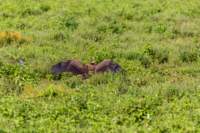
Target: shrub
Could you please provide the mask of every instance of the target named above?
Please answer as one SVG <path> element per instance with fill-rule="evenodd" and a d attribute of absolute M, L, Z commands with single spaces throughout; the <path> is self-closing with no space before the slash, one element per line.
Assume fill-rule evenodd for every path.
<path fill-rule="evenodd" d="M 64 23 L 64 27 L 65 27 L 73 31 L 77 29 L 79 24 L 76 19 L 75 17 L 69 17 L 65 19 L 63 23 Z"/>
<path fill-rule="evenodd" d="M 171 101 L 169 100 L 174 100 L 176 98 L 181 98 L 181 93 L 180 89 L 178 89 L 174 87 L 171 87 L 167 89 L 165 93 L 165 98 L 166 96 L 167 100 Z"/>
<path fill-rule="evenodd" d="M 120 34 L 124 32 L 127 27 L 126 26 L 126 25 L 115 20 L 111 20 L 107 23 L 102 23 L 97 26 L 97 32 L 99 33 L 103 33 L 110 32 L 116 34 Z"/>
<path fill-rule="evenodd" d="M 141 78 L 137 78 L 134 80 L 134 84 L 138 86 L 139 87 L 140 87 L 144 86 L 148 84 L 148 80 L 143 77 Z"/>
<path fill-rule="evenodd" d="M 96 42 L 102 41 L 103 39 L 103 35 L 99 33 L 93 32 L 86 32 L 82 35 L 81 35 L 83 39 L 90 40 Z"/>
<path fill-rule="evenodd" d="M 142 65 L 146 68 L 150 67 L 150 66 L 152 62 L 151 58 L 145 55 L 143 55 L 143 57 L 142 55 L 140 59 L 139 57 L 139 59 Z"/>
<path fill-rule="evenodd" d="M 30 27 L 32 26 L 27 23 L 22 22 L 18 24 L 16 24 L 16 28 L 22 30 L 32 28 Z"/>
<path fill-rule="evenodd" d="M 4 88 L 3 93 L 6 94 L 14 93 L 15 94 L 20 94 L 22 92 L 23 88 L 23 84 L 20 80 L 20 79 L 15 78 L 11 77 L 6 77 L 6 79 L 3 79 L 2 87 Z"/>
<path fill-rule="evenodd" d="M 21 16 L 25 17 L 28 16 L 33 16 L 40 15 L 45 12 L 49 11 L 51 8 L 49 5 L 41 5 L 40 7 L 34 8 L 29 8 L 31 7 L 26 8 L 21 12 Z"/>
<path fill-rule="evenodd" d="M 24 17 L 32 15 L 38 15 L 42 14 L 42 10 L 41 9 L 37 9 L 27 8 L 20 14 Z"/>
<path fill-rule="evenodd" d="M 154 112 L 153 109 L 157 107 L 154 105 L 157 99 L 154 100 L 153 98 L 148 98 L 149 101 L 146 101 L 142 99 L 135 100 L 127 106 L 125 106 L 121 109 L 119 110 L 124 114 L 125 114 L 130 118 L 129 120 L 133 119 L 131 120 L 135 122 L 141 123 L 145 121 L 150 121 L 150 119 L 151 121 L 150 116 L 155 113 Z M 129 122 L 126 124 L 129 124 L 130 120 Z M 122 122 L 121 124 L 123 124 Z"/>
<path fill-rule="evenodd" d="M 130 52 L 130 51 L 125 53 L 123 56 L 124 57 L 129 60 L 139 60 L 144 67 L 146 68 L 151 67 L 149 66 L 153 63 L 158 63 L 160 64 L 167 63 L 169 59 L 169 51 L 165 49 L 158 49 L 154 48 L 150 45 L 145 45 L 145 46 L 141 52 L 134 52 L 136 51 Z"/>
<path fill-rule="evenodd" d="M 46 97 L 50 98 L 58 96 L 62 96 L 66 93 L 65 89 L 56 87 L 57 86 L 51 85 L 49 86 L 42 91 L 40 95 L 42 97 Z"/>
<path fill-rule="evenodd" d="M 62 41 L 68 38 L 69 36 L 67 33 L 59 32 L 57 34 L 56 32 L 53 36 L 53 39 L 56 41 Z"/>
<path fill-rule="evenodd" d="M 155 26 L 155 32 L 159 33 L 163 33 L 167 31 L 167 26 L 163 24 L 158 24 L 160 25 Z"/>
<path fill-rule="evenodd" d="M 158 51 L 150 45 L 145 45 L 144 49 L 143 52 L 144 50 L 143 54 L 145 54 L 149 56 L 153 59 L 157 58 L 156 57 L 156 55 Z"/>
<path fill-rule="evenodd" d="M 131 51 L 125 53 L 125 58 L 129 60 L 140 60 L 142 58 L 142 54 L 138 52 L 129 52 Z"/>
<path fill-rule="evenodd" d="M 150 66 L 152 62 L 152 60 L 150 56 L 144 52 L 140 52 L 142 53 L 131 51 L 133 52 L 128 51 L 130 52 L 125 52 L 127 53 L 123 54 L 123 57 L 129 60 L 136 60 L 140 61 L 141 64 L 146 68 L 150 67 Z"/>
<path fill-rule="evenodd" d="M 41 5 L 40 8 L 43 12 L 46 12 L 50 10 L 52 8 L 48 5 Z"/>
<path fill-rule="evenodd" d="M 112 33 L 119 34 L 123 33 L 126 27 L 125 25 L 116 21 L 114 21 L 109 25 L 109 29 L 110 29 Z"/>
<path fill-rule="evenodd" d="M 164 49 L 165 50 L 161 50 L 160 52 L 158 52 L 156 59 L 157 58 L 159 64 L 167 63 L 169 58 L 169 51 Z"/>
<path fill-rule="evenodd" d="M 160 64 L 167 63 L 169 58 L 169 51 L 166 49 L 161 49 L 163 48 L 157 49 L 159 48 L 154 48 L 150 45 L 147 45 L 144 49 L 144 54 L 145 54 L 151 58 L 153 62 L 158 62 Z"/>
<path fill-rule="evenodd" d="M 108 30 L 108 25 L 103 23 L 102 25 L 102 23 L 98 25 L 97 28 L 97 32 L 100 33 L 106 33 Z"/>
<path fill-rule="evenodd" d="M 36 84 L 40 77 L 39 73 L 37 73 L 28 69 L 28 68 L 20 66 L 21 65 L 6 65 L 4 64 L 0 66 L 0 78 L 1 78 L 5 79 L 3 84 L 4 88 L 6 88 L 5 92 L 7 93 L 14 92 L 20 93 L 23 89 L 24 84 L 27 83 L 29 83 Z"/>
<path fill-rule="evenodd" d="M 184 50 L 182 52 L 181 50 L 179 57 L 182 62 L 192 62 L 197 61 L 198 57 L 198 53 L 195 51 L 191 51 L 187 50 L 189 51 Z"/>

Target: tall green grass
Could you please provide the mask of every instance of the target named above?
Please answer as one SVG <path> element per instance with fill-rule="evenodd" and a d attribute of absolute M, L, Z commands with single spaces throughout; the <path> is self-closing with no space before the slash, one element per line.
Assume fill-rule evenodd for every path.
<path fill-rule="evenodd" d="M 166 1 L 154 0 L 149 1 L 127 0 L 122 1 L 118 0 L 75 0 L 42 0 L 0 0 L 0 93 L 0 132 L 103 132 L 199 132 L 199 108 L 200 110 L 199 102 L 200 98 L 199 91 L 199 56 L 200 14 L 199 9 L 200 1 L 196 0 L 170 0 Z M 57 62 L 69 59 L 80 59 L 84 64 L 94 60 L 98 62 L 106 58 L 110 58 L 117 62 L 121 65 L 125 72 L 116 74 L 109 73 L 93 75 L 89 79 L 83 80 L 78 76 L 74 76 L 69 73 L 62 74 L 60 80 L 55 80 L 50 73 L 51 66 Z M 10 33 L 6 37 L 4 33 Z M 17 35 L 10 35 L 13 33 L 17 33 Z"/>

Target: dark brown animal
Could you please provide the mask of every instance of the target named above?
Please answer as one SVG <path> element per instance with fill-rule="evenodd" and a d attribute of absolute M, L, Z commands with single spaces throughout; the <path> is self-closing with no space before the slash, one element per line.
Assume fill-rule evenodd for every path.
<path fill-rule="evenodd" d="M 71 72 L 73 74 L 78 75 L 82 75 L 85 79 L 88 75 L 88 67 L 80 62 L 81 61 L 75 60 L 68 60 L 65 62 L 61 62 L 57 64 L 52 66 L 51 71 L 54 75 L 58 75 L 64 72 Z"/>
<path fill-rule="evenodd" d="M 95 66 L 95 73 L 106 72 L 110 71 L 114 73 L 119 72 L 121 69 L 120 65 L 116 63 L 109 59 L 106 59 L 96 65 Z"/>
<path fill-rule="evenodd" d="M 52 66 L 51 71 L 54 75 L 59 75 L 64 72 L 71 72 L 73 74 L 77 75 L 81 75 L 84 77 L 82 78 L 87 78 L 89 76 L 89 72 L 94 73 L 108 72 L 109 71 L 115 73 L 121 70 L 121 68 L 119 64 L 115 63 L 111 60 L 109 59 L 107 59 L 97 64 L 93 63 L 87 64 L 86 65 L 81 63 L 80 61 L 76 60 L 68 60 L 65 62 L 61 62 L 57 64 Z"/>

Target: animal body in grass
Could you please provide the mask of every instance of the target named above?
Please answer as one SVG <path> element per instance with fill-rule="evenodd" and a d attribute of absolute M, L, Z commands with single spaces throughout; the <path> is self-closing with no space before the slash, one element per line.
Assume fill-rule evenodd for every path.
<path fill-rule="evenodd" d="M 114 62 L 110 59 L 106 59 L 96 65 L 95 66 L 95 73 L 109 72 L 108 71 L 115 73 L 120 71 L 121 70 L 121 66 L 118 64 Z"/>
<path fill-rule="evenodd" d="M 77 75 L 81 75 L 85 78 L 87 78 L 89 74 L 89 72 L 94 73 L 99 73 L 110 72 L 108 71 L 115 73 L 120 71 L 121 69 L 120 65 L 116 63 L 109 59 L 106 59 L 101 62 L 97 64 L 94 63 L 86 64 L 81 63 L 79 60 L 68 60 L 64 62 L 60 62 L 57 64 L 52 66 L 51 71 L 54 75 L 58 75 L 64 72 L 71 72 L 73 74 Z"/>
<path fill-rule="evenodd" d="M 52 66 L 51 71 L 54 75 L 58 75 L 64 72 L 70 72 L 75 75 L 82 75 L 83 77 L 87 77 L 88 75 L 88 70 L 87 66 L 83 64 L 78 60 L 68 60 L 64 62 L 60 62 L 57 64 Z"/>

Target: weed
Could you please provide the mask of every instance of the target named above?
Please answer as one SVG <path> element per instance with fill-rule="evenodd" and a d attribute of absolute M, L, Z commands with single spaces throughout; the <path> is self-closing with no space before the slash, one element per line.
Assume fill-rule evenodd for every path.
<path fill-rule="evenodd" d="M 162 24 L 160 24 L 155 27 L 155 32 L 159 33 L 163 33 L 167 31 L 167 26 Z"/>
<path fill-rule="evenodd" d="M 102 41 L 103 40 L 103 36 L 101 34 L 93 32 L 85 32 L 82 36 L 82 38 L 86 40 L 90 40 L 96 42 Z"/>
<path fill-rule="evenodd" d="M 72 31 L 77 29 L 79 24 L 76 19 L 75 17 L 69 17 L 65 19 L 63 23 L 65 25 L 63 26 L 69 29 L 72 30 Z"/>
<path fill-rule="evenodd" d="M 61 88 L 59 88 L 53 85 L 50 85 L 42 91 L 39 95 L 39 96 L 44 97 L 52 98 L 58 96 L 62 96 L 66 93 L 65 89 Z"/>
<path fill-rule="evenodd" d="M 64 41 L 65 39 L 69 38 L 68 34 L 62 33 L 64 32 L 58 32 L 60 33 L 55 33 L 53 37 L 54 40 L 57 41 Z"/>
<path fill-rule="evenodd" d="M 139 59 L 141 63 L 145 68 L 149 68 L 152 63 L 151 57 L 150 59 L 149 57 L 144 55 L 145 56 L 143 56 L 140 58 Z"/>
<path fill-rule="evenodd" d="M 24 18 L 25 17 L 33 15 L 33 16 L 37 15 L 41 15 L 42 13 L 43 12 L 39 9 L 26 8 L 21 14 Z"/>
<path fill-rule="evenodd" d="M 50 10 L 52 8 L 48 5 L 41 5 L 40 8 L 43 12 L 46 12 Z"/>
<path fill-rule="evenodd" d="M 33 84 L 36 83 L 39 77 L 40 76 L 36 73 L 33 73 L 28 69 L 24 67 L 17 65 L 7 65 L 3 64 L 0 68 L 0 76 L 1 78 L 4 77 L 4 86 L 6 91 L 4 92 L 9 93 L 17 92 L 15 93 L 20 94 L 23 89 L 24 85 L 24 83 L 28 82 Z"/>
<path fill-rule="evenodd" d="M 169 58 L 169 51 L 167 49 L 163 49 L 159 48 L 161 49 L 153 48 L 151 45 L 147 45 L 144 50 L 144 54 L 145 54 L 151 58 L 153 62 L 158 62 L 160 64 L 167 63 Z"/>
<path fill-rule="evenodd" d="M 182 62 L 188 62 L 186 63 L 190 62 L 194 62 L 198 60 L 198 53 L 196 51 L 186 50 L 188 51 L 184 50 L 181 50 L 179 57 Z"/>

